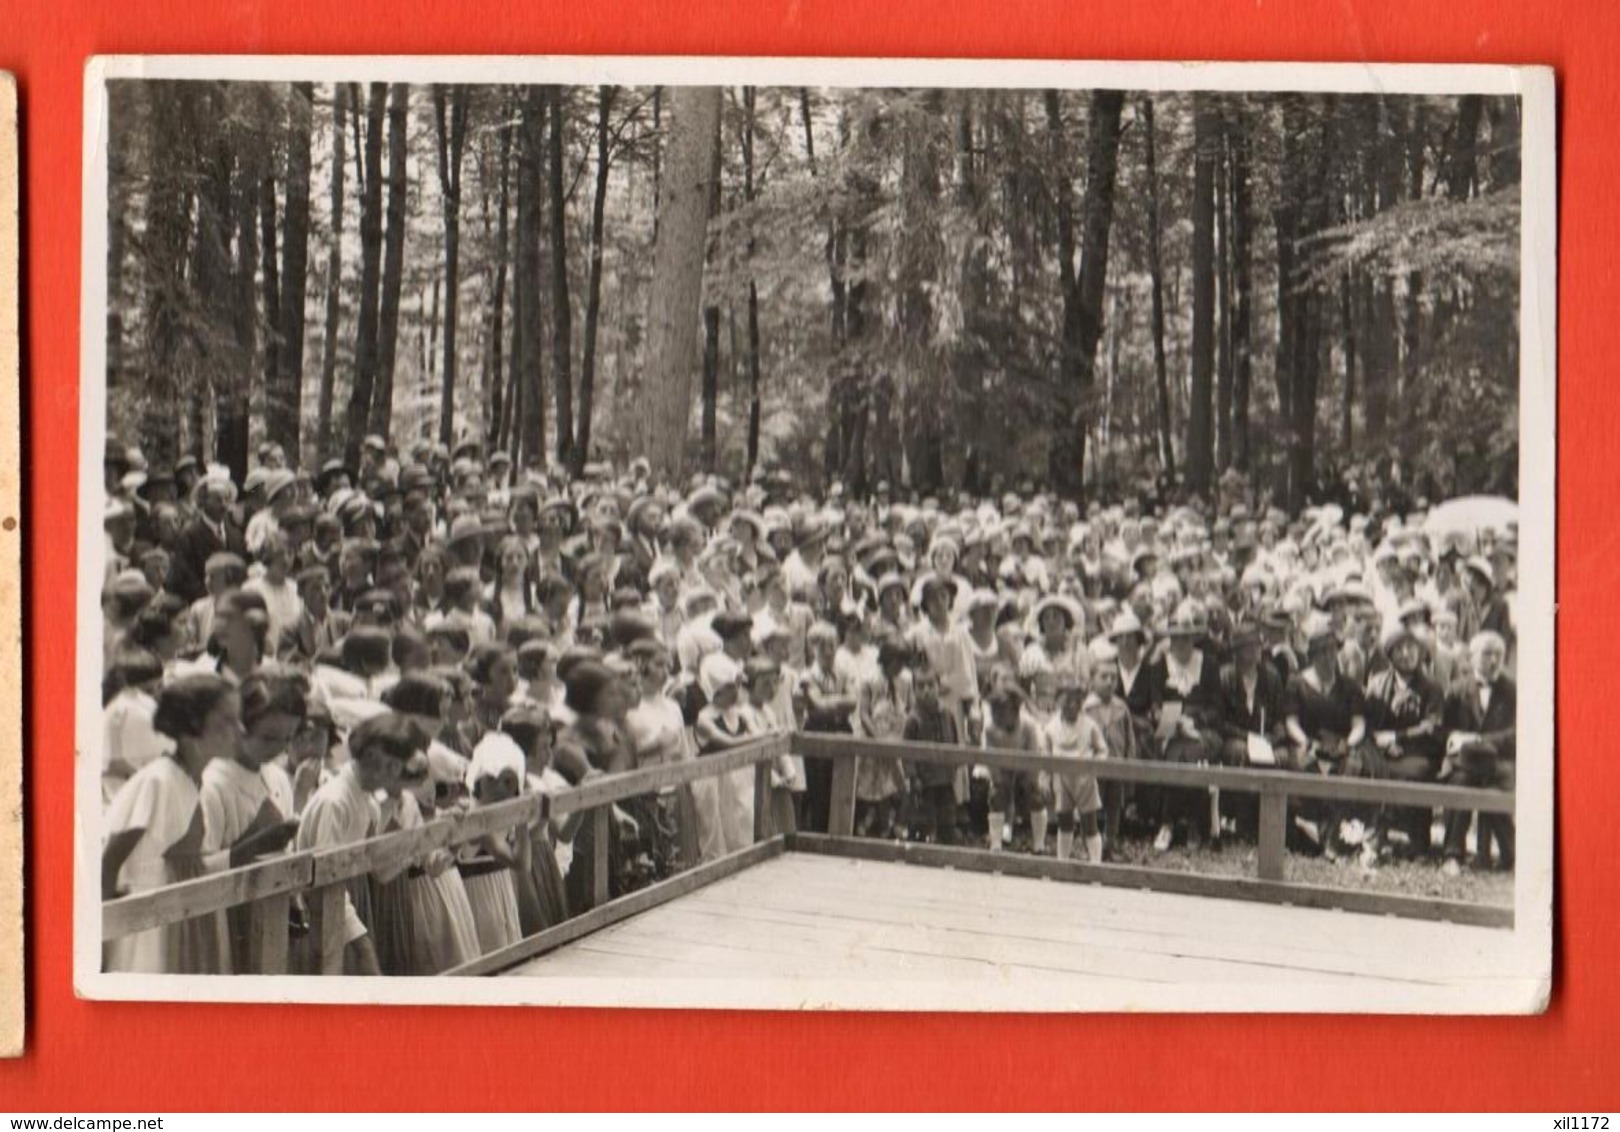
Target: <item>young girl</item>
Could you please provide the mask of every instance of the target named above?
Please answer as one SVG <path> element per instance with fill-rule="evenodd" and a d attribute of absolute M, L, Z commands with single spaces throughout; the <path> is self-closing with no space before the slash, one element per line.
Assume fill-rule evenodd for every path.
<path fill-rule="evenodd" d="M 298 851 L 330 848 L 360 842 L 376 835 L 382 824 L 382 814 L 374 795 L 381 792 L 387 800 L 397 798 L 408 779 L 423 772 L 426 766 L 425 737 L 418 726 L 405 716 L 386 709 L 357 724 L 348 734 L 349 759 L 312 797 L 300 818 L 295 846 Z M 375 945 L 362 912 L 370 915 L 368 884 L 351 884 L 345 900 L 343 974 L 373 975 L 380 973 Z M 378 879 L 392 879 L 392 873 Z"/>
<path fill-rule="evenodd" d="M 511 626 L 534 613 L 537 607 L 533 584 L 533 573 L 528 551 L 522 539 L 515 535 L 508 535 L 497 545 L 495 558 L 496 564 L 495 576 L 486 593 L 495 625 L 503 637 Z"/>
<path fill-rule="evenodd" d="M 155 695 L 164 674 L 163 665 L 157 656 L 144 650 L 125 649 L 115 654 L 108 680 L 117 688 L 103 710 L 104 742 L 102 780 L 103 805 L 109 804 L 122 786 L 142 767 L 172 750 L 172 742 L 156 731 L 153 722 L 157 704 Z"/>
<path fill-rule="evenodd" d="M 759 734 L 789 734 L 797 728 L 791 696 L 776 662 L 768 657 L 750 657 L 745 667 L 745 679 L 753 730 Z M 776 830 L 785 833 L 796 832 L 793 788 L 797 780 L 791 756 L 783 755 L 771 767 L 771 809 Z"/>
<path fill-rule="evenodd" d="M 399 876 L 375 884 L 372 895 L 374 937 L 380 967 L 385 974 L 436 975 L 478 957 L 480 953 L 473 911 L 452 852 L 440 848 L 411 863 Z M 419 828 L 441 812 L 441 796 L 444 810 L 454 812 L 456 790 L 465 774 L 466 761 L 438 745 L 430 744 L 427 760 L 408 769 L 399 795 L 380 808 L 379 832 L 383 834 Z M 448 686 L 430 677 L 408 675 L 385 695 L 390 707 L 427 733 L 447 714 Z"/>
<path fill-rule="evenodd" d="M 908 742 L 921 742 L 957 745 L 961 740 L 956 718 L 941 701 L 939 676 L 931 666 L 923 664 L 913 670 L 914 704 L 905 724 L 903 738 Z M 930 840 L 943 845 L 955 845 L 957 793 L 955 787 L 956 772 L 952 767 L 924 761 L 916 764 L 914 772 L 919 784 L 923 803 L 924 835 Z"/>
<path fill-rule="evenodd" d="M 584 812 L 551 821 L 536 822 L 530 829 L 531 869 L 518 877 L 520 926 L 525 937 L 562 923 L 569 916 L 562 855 L 571 849 L 568 843 Z M 507 713 L 501 721 L 501 731 L 512 738 L 524 753 L 527 793 L 550 794 L 569 787 L 567 781 L 551 764 L 555 725 L 545 713 L 521 706 Z"/>
<path fill-rule="evenodd" d="M 757 735 L 742 701 L 742 669 L 737 661 L 722 651 L 703 657 L 698 678 L 708 703 L 698 715 L 694 730 L 700 756 L 720 753 L 752 741 Z M 696 793 L 703 861 L 713 860 L 745 847 L 753 842 L 753 772 L 751 768 L 720 776 L 712 790 Z"/>
<path fill-rule="evenodd" d="M 204 853 L 232 848 L 243 841 L 280 826 L 288 839 L 295 830 L 293 785 L 283 770 L 269 760 L 284 750 L 300 726 L 305 710 L 305 682 L 301 676 L 288 673 L 251 676 L 240 689 L 241 719 L 245 732 L 232 757 L 214 759 L 203 770 L 200 803 L 204 821 Z M 230 910 L 228 918 L 233 970 L 249 973 L 250 909 L 245 905 Z"/>
<path fill-rule="evenodd" d="M 174 744 L 173 751 L 139 769 L 117 793 L 105 816 L 101 895 L 105 901 L 198 878 L 204 874 L 240 866 L 284 848 L 293 830 L 285 825 L 274 826 L 225 850 L 205 855 L 200 785 L 204 768 L 216 757 L 233 757 L 242 736 L 239 699 L 231 685 L 217 675 L 204 674 L 179 678 L 159 693 L 152 726 Z M 103 953 L 107 971 L 179 974 L 228 974 L 232 971 L 225 917 L 214 913 L 110 940 Z"/>
<path fill-rule="evenodd" d="M 912 709 L 913 692 L 908 665 L 911 651 L 898 639 L 886 639 L 877 649 L 877 671 L 859 684 L 857 694 L 856 733 L 878 740 L 899 740 Z M 905 787 L 904 768 L 898 758 L 863 756 L 858 759 L 856 774 L 856 831 L 858 835 L 886 838 L 895 832 L 898 800 Z"/>
<path fill-rule="evenodd" d="M 1087 691 L 1076 672 L 1070 671 L 1058 680 L 1058 708 L 1041 731 L 1046 755 L 1069 762 L 1106 758 L 1108 752 L 1102 729 L 1083 710 Z M 1097 780 L 1077 768 L 1064 767 L 1053 771 L 1055 802 L 1058 819 L 1057 856 L 1064 860 L 1072 855 L 1074 844 L 1075 815 L 1078 811 L 1088 859 L 1094 863 L 1100 862 L 1103 844 L 1098 821 L 1101 801 Z"/>
<path fill-rule="evenodd" d="M 1039 732 L 1022 713 L 1024 697 L 1015 682 L 1000 682 L 988 698 L 989 718 L 984 728 L 981 749 L 1039 753 L 1042 748 Z M 1038 814 L 1041 833 L 1046 831 L 1046 803 L 1038 774 L 1033 771 L 998 770 L 991 771 L 991 789 L 988 831 L 991 851 L 999 851 L 1012 834 L 1007 820 L 1021 790 L 1031 811 L 1032 829 Z"/>
<path fill-rule="evenodd" d="M 1119 650 L 1108 638 L 1097 638 L 1090 647 L 1093 661 L 1091 693 L 1086 700 L 1084 710 L 1098 725 L 1102 732 L 1110 759 L 1132 759 L 1137 757 L 1137 735 L 1130 708 L 1120 694 Z M 1102 859 L 1109 859 L 1111 847 L 1120 837 L 1127 783 L 1116 780 L 1100 783 L 1106 832 Z"/>
<path fill-rule="evenodd" d="M 481 953 L 488 954 L 523 938 L 514 873 L 530 870 L 529 830 L 523 828 L 490 835 L 464 848 L 460 856 L 460 869 L 472 911 Z M 465 778 L 475 808 L 495 805 L 519 796 L 527 778 L 523 752 L 510 736 L 497 731 L 484 736 L 475 748 Z"/>

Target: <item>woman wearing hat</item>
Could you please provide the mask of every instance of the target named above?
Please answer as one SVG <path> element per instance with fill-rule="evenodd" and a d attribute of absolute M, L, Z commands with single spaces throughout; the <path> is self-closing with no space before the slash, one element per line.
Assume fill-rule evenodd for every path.
<path fill-rule="evenodd" d="M 1177 607 L 1167 623 L 1168 648 L 1150 664 L 1149 676 L 1160 756 L 1164 761 L 1192 764 L 1211 764 L 1220 762 L 1220 682 L 1217 662 L 1206 650 L 1207 623 L 1203 609 L 1197 602 L 1188 600 Z M 1154 850 L 1162 852 L 1171 847 L 1178 829 L 1185 829 L 1187 837 L 1195 843 L 1207 836 L 1218 844 L 1220 829 L 1212 826 L 1206 791 L 1199 789 L 1164 789 L 1159 806 L 1160 825 L 1154 841 Z"/>
<path fill-rule="evenodd" d="M 1359 777 L 1365 768 L 1366 706 L 1363 690 L 1340 668 L 1340 643 L 1330 619 L 1317 614 L 1306 625 L 1306 666 L 1289 683 L 1286 700 L 1287 730 L 1293 744 L 1295 769 L 1327 775 Z M 1344 807 L 1331 803 L 1313 810 L 1326 823 L 1319 838 L 1324 855 L 1337 861 L 1345 842 L 1339 826 L 1349 811 Z"/>
<path fill-rule="evenodd" d="M 1442 688 L 1424 670 L 1429 649 L 1427 640 L 1404 620 L 1395 623 L 1384 633 L 1380 649 L 1388 664 L 1370 678 L 1366 690 L 1367 727 L 1373 740 L 1365 755 L 1370 776 L 1410 782 L 1433 782 L 1445 750 L 1441 723 L 1445 703 Z M 1432 808 L 1380 809 L 1372 837 L 1363 848 L 1363 860 L 1375 866 L 1391 824 L 1406 833 L 1412 854 L 1422 855 L 1430 851 Z"/>
<path fill-rule="evenodd" d="M 1046 667 L 1061 676 L 1073 676 L 1079 687 L 1089 688 L 1091 680 L 1091 657 L 1085 641 L 1085 612 L 1078 602 L 1066 596 L 1050 595 L 1037 601 L 1030 618 L 1033 638 L 1023 651 L 1019 660 L 1020 674 Z"/>

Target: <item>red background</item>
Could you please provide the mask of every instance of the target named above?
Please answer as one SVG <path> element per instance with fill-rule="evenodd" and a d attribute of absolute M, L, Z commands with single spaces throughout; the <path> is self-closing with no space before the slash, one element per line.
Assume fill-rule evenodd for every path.
<path fill-rule="evenodd" d="M 975 0 L 692 0 L 623 6 L 381 0 L 102 0 L 0 0 L 0 65 L 18 74 L 22 128 L 25 411 L 30 572 L 28 661 L 29 989 L 27 1057 L 0 1065 L 0 1109 L 54 1111 L 111 1109 L 716 1107 L 1527 1108 L 1572 1112 L 1600 1110 L 1620 1096 L 1620 991 L 1614 874 L 1620 760 L 1605 759 L 1600 635 L 1620 612 L 1607 579 L 1620 465 L 1612 456 L 1617 403 L 1598 371 L 1620 357 L 1620 321 L 1611 309 L 1620 217 L 1612 198 L 1620 177 L 1620 5 L 1574 0 L 1271 0 Z M 1552 1010 L 1532 1019 L 933 1016 L 128 1004 L 77 1001 L 71 987 L 74 574 L 83 64 L 95 53 L 715 54 L 1541 63 L 1558 68 L 1560 116 L 1560 544 L 1558 933 Z"/>

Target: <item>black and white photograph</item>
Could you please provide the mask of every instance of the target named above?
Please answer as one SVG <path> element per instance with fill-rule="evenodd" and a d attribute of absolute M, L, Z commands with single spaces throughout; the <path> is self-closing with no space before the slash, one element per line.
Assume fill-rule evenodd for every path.
<path fill-rule="evenodd" d="M 791 59 L 130 57 L 93 60 L 86 73 L 78 607 L 75 985 L 88 998 L 914 1010 L 1523 1013 L 1544 1010 L 1552 986 L 1556 150 L 1552 74 L 1535 68 Z"/>

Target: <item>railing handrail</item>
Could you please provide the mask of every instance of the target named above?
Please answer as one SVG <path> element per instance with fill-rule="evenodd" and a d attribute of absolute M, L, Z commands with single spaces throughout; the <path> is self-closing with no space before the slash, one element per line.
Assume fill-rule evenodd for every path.
<path fill-rule="evenodd" d="M 1286 770 L 1269 770 L 1124 759 L 1073 760 L 1021 751 L 907 741 L 883 740 L 841 733 L 795 733 L 792 745 L 795 755 L 836 759 L 879 757 L 953 766 L 984 766 L 994 769 L 1041 772 L 1064 770 L 1103 780 L 1195 788 L 1212 787 L 1239 792 L 1345 801 L 1503 813 L 1513 813 L 1514 793 L 1507 790 L 1375 779 L 1336 777 Z"/>
<path fill-rule="evenodd" d="M 110 939 L 218 912 L 276 895 L 291 895 L 390 870 L 440 848 L 449 848 L 546 817 L 590 810 L 669 787 L 713 777 L 774 760 L 791 749 L 787 735 L 771 735 L 719 754 L 595 778 L 549 795 L 531 794 L 453 816 L 440 817 L 414 829 L 384 834 L 351 844 L 284 855 L 102 903 L 102 938 Z"/>

